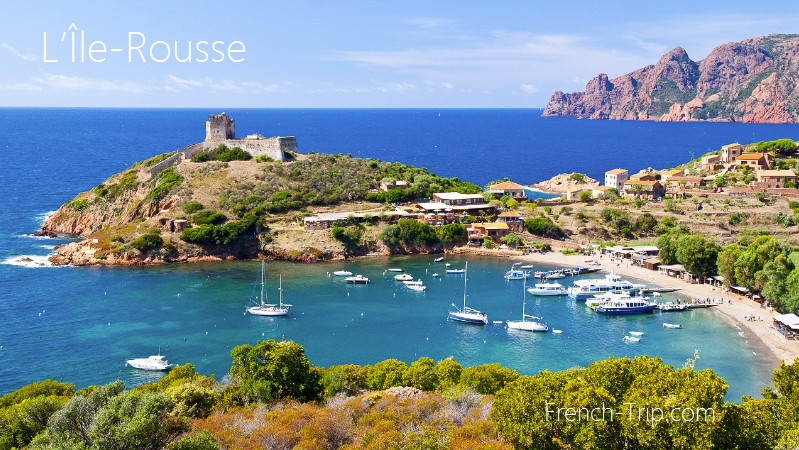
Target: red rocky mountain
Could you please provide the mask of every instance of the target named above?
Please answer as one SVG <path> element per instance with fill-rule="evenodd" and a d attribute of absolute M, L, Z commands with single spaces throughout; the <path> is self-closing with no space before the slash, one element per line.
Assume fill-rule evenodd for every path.
<path fill-rule="evenodd" d="M 559 91 L 553 94 L 543 113 L 544 116 L 561 116 L 600 119 L 683 121 L 696 120 L 729 121 L 756 123 L 799 123 L 799 92 L 796 88 L 799 80 L 799 35 L 772 35 L 719 45 L 703 60 L 698 63 L 691 60 L 685 50 L 679 47 L 668 52 L 655 64 L 613 79 L 602 73 L 587 83 L 586 92 L 564 93 Z"/>

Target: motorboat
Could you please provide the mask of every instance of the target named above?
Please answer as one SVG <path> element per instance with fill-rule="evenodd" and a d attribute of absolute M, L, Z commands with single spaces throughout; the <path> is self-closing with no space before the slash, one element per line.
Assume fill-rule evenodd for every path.
<path fill-rule="evenodd" d="M 601 279 L 579 280 L 574 281 L 573 285 L 569 290 L 569 297 L 578 300 L 585 300 L 608 292 L 617 294 L 626 293 L 632 294 L 639 293 L 644 287 L 644 285 L 638 284 L 634 284 L 624 280 L 613 272 Z"/>
<path fill-rule="evenodd" d="M 346 278 L 345 281 L 349 283 L 360 284 L 367 284 L 369 281 L 369 279 L 359 274 L 351 277 Z"/>
<path fill-rule="evenodd" d="M 639 342 L 640 340 L 640 338 L 639 337 L 631 336 L 624 336 L 623 339 L 626 342 Z"/>
<path fill-rule="evenodd" d="M 395 280 L 400 281 L 406 281 L 413 280 L 413 276 L 409 274 L 401 274 L 399 275 L 395 275 L 394 278 Z"/>
<path fill-rule="evenodd" d="M 445 267 L 450 267 L 451 265 L 451 263 L 445 263 Z"/>
<path fill-rule="evenodd" d="M 545 332 L 548 331 L 548 326 L 544 323 L 542 318 L 526 314 L 525 307 L 526 309 L 526 278 L 523 288 L 523 298 L 522 321 L 506 321 L 509 330 L 511 329 L 527 331 L 541 331 Z"/>
<path fill-rule="evenodd" d="M 146 358 L 142 358 L 127 360 L 126 364 L 138 369 L 156 371 L 169 370 L 173 365 L 168 362 L 163 355 L 160 355 L 160 348 L 158 355 L 153 355 Z"/>
<path fill-rule="evenodd" d="M 256 280 L 250 300 L 256 306 L 248 307 L 247 310 L 250 314 L 262 316 L 284 316 L 288 314 L 289 308 L 293 305 L 283 304 L 282 301 L 282 275 L 280 276 L 279 299 L 279 304 L 269 304 L 265 302 L 264 287 L 264 280 L 265 276 L 264 267 L 264 261 L 262 261 L 259 277 Z M 261 283 L 261 289 L 260 302 L 255 302 L 255 290 L 258 284 L 259 278 Z"/>
<path fill-rule="evenodd" d="M 335 271 L 332 273 L 336 276 L 352 276 L 353 274 L 352 272 L 343 270 L 339 270 L 341 271 Z"/>
<path fill-rule="evenodd" d="M 521 270 L 513 269 L 511 270 L 506 272 L 504 277 L 508 280 L 521 280 L 526 279 L 529 277 L 529 273 L 525 271 Z"/>
<path fill-rule="evenodd" d="M 426 290 L 426 286 L 425 286 L 421 284 L 406 284 L 406 287 L 411 290 L 419 292 L 422 292 Z"/>
<path fill-rule="evenodd" d="M 455 312 L 449 312 L 448 316 L 448 320 L 452 320 L 466 323 L 486 325 L 488 322 L 487 315 L 475 309 L 466 307 L 466 285 L 467 277 L 464 276 L 464 284 L 463 307 Z M 463 270 L 463 274 L 467 274 L 468 265 L 468 261 Z"/>
<path fill-rule="evenodd" d="M 533 295 L 540 296 L 551 296 L 564 295 L 568 293 L 568 289 L 562 285 L 558 283 L 541 283 L 533 285 L 535 286 L 526 290 Z"/>
<path fill-rule="evenodd" d="M 554 334 L 561 334 L 564 332 L 561 330 L 557 329 L 553 329 L 552 332 Z"/>
<path fill-rule="evenodd" d="M 421 285 L 424 283 L 420 280 L 407 280 L 402 282 L 405 284 L 403 285 L 408 286 L 417 285 Z"/>
<path fill-rule="evenodd" d="M 644 332 L 630 331 L 629 334 L 633 336 L 639 337 L 644 335 Z"/>
<path fill-rule="evenodd" d="M 665 328 L 676 329 L 680 329 L 683 327 L 679 324 L 663 323 L 663 327 Z"/>
<path fill-rule="evenodd" d="M 520 269 L 525 270 L 530 270 L 534 268 L 534 266 L 532 265 L 522 265 L 521 264 Z"/>
<path fill-rule="evenodd" d="M 437 278 L 439 277 L 439 274 L 438 273 L 434 273 L 433 272 L 432 277 Z"/>
<path fill-rule="evenodd" d="M 465 273 L 465 270 L 463 269 L 447 269 L 444 271 L 448 274 L 458 274 Z"/>
<path fill-rule="evenodd" d="M 436 262 L 440 262 L 444 260 L 444 257 L 440 257 L 438 258 L 437 258 L 433 261 Z"/>
<path fill-rule="evenodd" d="M 661 303 L 657 305 L 657 309 L 662 312 L 683 311 L 688 309 L 690 305 L 683 303 L 679 304 L 672 302 L 668 302 L 666 303 Z"/>
<path fill-rule="evenodd" d="M 401 268 L 390 268 L 386 270 L 390 272 L 403 272 L 403 269 Z"/>
<path fill-rule="evenodd" d="M 645 297 L 639 296 L 634 297 L 624 296 L 619 296 L 603 302 L 596 306 L 597 311 L 604 314 L 638 314 L 649 313 L 655 310 L 656 304 L 650 301 Z"/>

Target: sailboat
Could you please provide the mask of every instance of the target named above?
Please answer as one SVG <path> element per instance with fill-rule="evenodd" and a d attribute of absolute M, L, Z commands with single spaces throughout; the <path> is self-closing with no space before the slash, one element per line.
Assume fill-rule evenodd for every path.
<path fill-rule="evenodd" d="M 488 322 L 487 315 L 479 311 L 466 306 L 466 282 L 467 278 L 468 262 L 467 262 L 464 269 L 464 286 L 463 307 L 456 312 L 450 312 L 447 319 L 457 321 L 474 324 L 481 324 L 486 325 Z"/>
<path fill-rule="evenodd" d="M 541 318 L 536 316 L 526 315 L 525 311 L 526 303 L 526 278 L 525 280 L 523 290 L 523 300 L 522 321 L 506 321 L 508 329 L 512 329 L 528 331 L 541 331 L 545 332 L 548 331 L 548 326 L 544 323 L 543 323 Z"/>
<path fill-rule="evenodd" d="M 264 302 L 264 261 L 262 261 L 259 276 L 261 283 L 261 291 L 260 304 L 256 304 L 257 306 L 247 308 L 247 310 L 250 314 L 264 316 L 283 316 L 288 314 L 289 309 L 292 305 L 282 303 L 282 274 L 280 275 L 279 296 L 279 304 L 268 304 Z M 253 295 L 254 293 L 258 282 L 258 278 L 253 288 Z M 250 301 L 255 303 L 252 297 L 252 295 Z"/>

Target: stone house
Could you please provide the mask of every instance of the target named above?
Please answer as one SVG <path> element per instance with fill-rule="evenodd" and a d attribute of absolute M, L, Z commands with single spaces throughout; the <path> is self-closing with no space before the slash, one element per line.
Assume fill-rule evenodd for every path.
<path fill-rule="evenodd" d="M 624 184 L 629 178 L 627 169 L 615 169 L 605 172 L 605 185 L 616 189 L 620 192 L 623 190 Z"/>
<path fill-rule="evenodd" d="M 640 198 L 644 199 L 655 200 L 663 198 L 665 194 L 665 188 L 658 180 L 629 180 L 625 183 L 624 190 L 624 196 L 630 198 Z M 635 185 L 640 185 L 643 190 L 640 195 L 635 193 Z"/>
<path fill-rule="evenodd" d="M 660 172 L 661 174 L 661 181 L 664 182 L 669 181 L 673 178 L 681 176 L 685 173 L 683 169 L 670 169 L 672 170 L 667 170 Z"/>
<path fill-rule="evenodd" d="M 744 149 L 742 145 L 738 143 L 735 143 L 726 145 L 721 147 L 721 153 L 720 162 L 724 164 L 728 164 L 734 162 L 736 158 L 742 154 Z"/>
<path fill-rule="evenodd" d="M 656 177 L 653 175 L 649 173 L 643 172 L 630 176 L 629 179 L 631 181 L 656 181 Z"/>
<path fill-rule="evenodd" d="M 796 174 L 791 170 L 760 170 L 756 172 L 757 179 L 757 183 L 759 183 L 760 187 L 769 188 L 783 188 L 786 182 L 796 182 Z"/>
<path fill-rule="evenodd" d="M 715 154 L 702 157 L 700 161 L 694 166 L 701 171 L 709 172 L 713 172 L 722 169 L 721 159 L 720 155 Z"/>
<path fill-rule="evenodd" d="M 393 184 L 385 182 L 380 182 L 380 191 L 386 192 L 386 191 L 397 188 L 404 189 L 409 187 L 408 181 L 400 180 L 396 180 Z"/>
<path fill-rule="evenodd" d="M 575 188 L 577 189 L 568 190 L 566 194 L 567 200 L 568 201 L 578 201 L 580 198 L 580 193 L 582 192 L 586 192 L 590 193 L 593 198 L 593 188 Z"/>
<path fill-rule="evenodd" d="M 735 165 L 744 165 L 749 166 L 753 171 L 762 170 L 768 170 L 771 166 L 771 161 L 769 155 L 764 153 L 745 153 L 735 158 Z"/>
<path fill-rule="evenodd" d="M 524 186 L 509 181 L 490 185 L 488 188 L 487 193 L 495 195 L 496 198 L 500 198 L 505 195 L 517 200 L 527 200 L 527 197 Z"/>
<path fill-rule="evenodd" d="M 671 183 L 681 186 L 690 187 L 700 187 L 705 185 L 705 180 L 703 177 L 684 176 L 680 177 L 677 177 L 670 180 Z"/>
<path fill-rule="evenodd" d="M 511 230 L 519 232 L 522 231 L 523 227 L 524 220 L 522 216 L 518 213 L 514 211 L 504 211 L 498 215 L 496 222 L 501 222 L 506 223 Z"/>
<path fill-rule="evenodd" d="M 495 222 L 493 223 L 473 223 L 467 227 L 468 238 L 470 242 L 477 243 L 482 243 L 485 237 L 487 237 L 496 244 L 501 244 L 501 238 L 509 234 L 510 230 L 507 223 L 501 222 Z"/>
<path fill-rule="evenodd" d="M 611 189 L 615 189 L 614 187 L 610 186 L 597 186 L 593 188 L 592 193 L 592 197 L 594 198 L 598 198 L 602 197 L 605 193 Z"/>

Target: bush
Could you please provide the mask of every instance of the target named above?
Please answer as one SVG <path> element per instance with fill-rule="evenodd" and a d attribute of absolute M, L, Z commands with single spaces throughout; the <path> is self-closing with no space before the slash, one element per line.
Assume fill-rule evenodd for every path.
<path fill-rule="evenodd" d="M 600 213 L 600 217 L 613 228 L 620 232 L 625 227 L 629 228 L 631 224 L 629 214 L 624 210 L 612 208 L 604 208 Z"/>
<path fill-rule="evenodd" d="M 158 176 L 158 183 L 156 187 L 150 191 L 146 198 L 157 201 L 164 199 L 172 188 L 181 185 L 184 179 L 180 174 L 175 173 L 173 167 L 169 167 L 161 172 Z"/>
<path fill-rule="evenodd" d="M 194 224 L 200 225 L 211 224 L 216 225 L 220 225 L 226 221 L 227 217 L 223 214 L 208 210 L 203 210 L 195 215 L 192 220 Z"/>
<path fill-rule="evenodd" d="M 217 161 L 226 162 L 238 160 L 248 160 L 252 159 L 252 155 L 238 147 L 230 149 L 223 144 L 219 144 L 218 146 L 212 149 L 204 151 L 192 157 L 190 162 L 198 162 Z"/>
<path fill-rule="evenodd" d="M 747 217 L 745 213 L 741 212 L 732 212 L 728 220 L 729 224 L 734 226 L 746 221 Z"/>
<path fill-rule="evenodd" d="M 553 238 L 560 238 L 565 236 L 565 234 L 561 228 L 550 220 L 551 219 L 540 217 L 542 218 L 537 218 L 529 219 L 524 222 L 524 229 L 534 235 Z"/>
<path fill-rule="evenodd" d="M 185 213 L 190 214 L 194 213 L 203 209 L 204 209 L 204 207 L 201 203 L 197 202 L 192 202 L 183 206 L 183 209 Z"/>
<path fill-rule="evenodd" d="M 235 241 L 254 229 L 257 222 L 257 216 L 249 214 L 239 221 L 235 222 L 229 222 L 222 226 L 207 224 L 185 229 L 181 234 L 180 239 L 186 242 L 198 244 L 228 244 Z"/>
<path fill-rule="evenodd" d="M 163 244 L 163 240 L 157 232 L 152 232 L 141 236 L 133 241 L 130 246 L 144 253 L 150 250 L 160 248 Z"/>
<path fill-rule="evenodd" d="M 460 381 L 463 384 L 471 387 L 481 394 L 488 395 L 493 395 L 500 391 L 505 385 L 516 380 L 519 376 L 516 371 L 502 367 L 497 363 L 466 368 L 461 372 Z"/>

